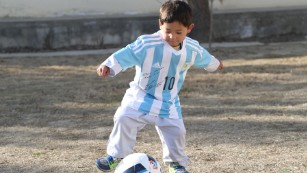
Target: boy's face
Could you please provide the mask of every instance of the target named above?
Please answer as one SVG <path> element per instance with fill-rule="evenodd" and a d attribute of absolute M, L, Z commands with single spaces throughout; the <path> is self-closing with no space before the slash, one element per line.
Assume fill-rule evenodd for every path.
<path fill-rule="evenodd" d="M 179 45 L 185 38 L 188 33 L 190 33 L 194 26 L 194 24 L 192 24 L 188 27 L 186 27 L 179 22 L 175 21 L 171 23 L 165 23 L 165 21 L 162 25 L 160 21 L 159 23 L 160 25 L 160 30 L 162 31 L 163 39 L 170 45 L 174 47 Z"/>

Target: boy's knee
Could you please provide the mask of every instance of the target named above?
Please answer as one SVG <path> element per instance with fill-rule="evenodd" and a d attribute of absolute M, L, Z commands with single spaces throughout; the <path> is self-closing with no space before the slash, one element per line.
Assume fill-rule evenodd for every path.
<path fill-rule="evenodd" d="M 186 130 L 183 128 L 178 128 L 180 127 L 176 128 L 173 128 L 173 131 L 172 129 L 171 133 L 174 137 L 178 136 L 176 137 L 181 137 L 186 135 Z"/>
<path fill-rule="evenodd" d="M 180 136 L 186 135 L 186 129 L 182 128 L 179 128 L 178 133 Z"/>
<path fill-rule="evenodd" d="M 114 116 L 114 122 L 122 124 L 125 123 L 129 122 L 129 120 L 130 118 L 126 116 Z"/>

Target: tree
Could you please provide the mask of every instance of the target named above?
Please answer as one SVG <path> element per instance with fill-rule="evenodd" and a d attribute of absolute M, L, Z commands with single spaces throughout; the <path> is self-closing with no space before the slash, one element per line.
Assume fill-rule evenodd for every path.
<path fill-rule="evenodd" d="M 204 42 L 209 41 L 210 25 L 211 21 L 209 20 L 211 19 L 210 14 L 209 0 L 187 0 L 191 7 L 193 12 L 193 21 L 195 24 L 195 26 L 193 30 L 190 35 L 195 38 L 201 42 Z"/>
<path fill-rule="evenodd" d="M 213 1 L 215 0 L 187 0 L 191 7 L 193 12 L 193 18 L 195 25 L 195 29 L 194 27 L 192 34 L 191 32 L 191 37 L 195 37 L 196 38 L 201 42 L 209 42 L 209 49 L 211 49 L 211 46 L 213 34 Z M 223 0 L 219 0 L 222 4 Z"/>

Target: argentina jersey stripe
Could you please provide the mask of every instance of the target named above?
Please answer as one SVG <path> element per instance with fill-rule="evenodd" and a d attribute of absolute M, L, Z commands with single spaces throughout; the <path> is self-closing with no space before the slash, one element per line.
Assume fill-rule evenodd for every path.
<path fill-rule="evenodd" d="M 154 53 L 155 49 L 154 47 L 149 49 L 145 52 L 147 52 L 145 60 L 142 66 L 142 70 L 138 72 L 142 74 L 137 75 L 140 77 L 139 80 L 139 85 L 146 93 L 145 97 L 143 99 L 143 103 L 139 106 L 140 111 L 149 110 L 151 110 L 150 109 L 155 98 L 154 97 L 154 90 L 153 86 L 155 82 L 154 76 L 152 75 L 151 74 L 152 69 L 150 67 L 152 66 L 154 59 Z"/>
<path fill-rule="evenodd" d="M 151 56 L 154 57 L 151 61 L 145 61 L 143 65 L 143 69 L 140 80 L 140 85 L 145 91 L 147 93 L 144 98 L 144 102 L 140 105 L 139 110 L 143 111 L 145 110 L 154 114 L 158 115 L 159 105 L 159 101 L 163 98 L 158 95 L 160 89 L 163 82 L 164 81 L 161 81 L 159 77 L 161 73 L 161 71 L 163 72 L 162 64 L 163 56 L 163 45 L 159 46 L 154 47 L 156 48 L 150 48 L 148 52 L 147 50 L 147 55 L 151 60 Z M 155 99 L 151 99 L 154 95 Z"/>
<path fill-rule="evenodd" d="M 171 92 L 173 89 L 176 82 L 176 72 L 177 66 L 180 60 L 180 55 L 171 54 L 170 57 L 168 57 L 170 60 L 168 71 L 165 77 L 164 81 L 163 92 L 162 91 L 163 102 L 161 106 L 160 115 L 168 115 L 171 107 L 173 103 L 172 102 Z"/>
<path fill-rule="evenodd" d="M 180 71 L 177 87 L 178 93 L 181 89 L 186 76 L 188 70 L 194 63 L 195 58 L 197 53 L 196 52 L 191 50 L 186 47 L 185 58 L 185 64 L 184 62 L 183 66 Z"/>
<path fill-rule="evenodd" d="M 198 41 L 194 40 L 190 39 L 192 38 L 186 37 L 186 41 L 187 45 L 194 49 L 196 51 L 201 55 L 203 51 L 203 48 L 199 45 Z"/>
<path fill-rule="evenodd" d="M 186 73 L 182 73 L 183 68 L 184 69 L 186 62 L 186 51 L 184 48 L 180 55 L 180 59 L 176 68 L 175 83 L 173 88 L 171 91 L 172 106 L 170 110 L 170 118 L 180 118 L 182 117 L 181 112 L 181 108 L 180 106 L 178 94 L 180 90 L 184 80 L 185 76 Z"/>
<path fill-rule="evenodd" d="M 162 52 L 160 55 L 161 61 L 162 59 L 161 64 L 160 71 L 158 80 L 160 85 L 160 86 L 156 88 L 156 90 L 155 95 L 157 99 L 155 100 L 151 109 L 150 112 L 153 112 L 162 117 L 161 112 L 162 105 L 165 99 L 162 94 L 164 90 L 165 80 L 165 78 L 167 74 L 169 69 L 169 65 L 171 60 L 171 52 L 168 50 L 166 45 L 164 43 L 162 47 L 161 45 L 162 51 Z M 167 114 L 163 116 L 166 117 L 168 116 L 168 112 Z"/>
<path fill-rule="evenodd" d="M 133 43 L 132 49 L 134 52 L 136 54 L 143 50 L 144 50 L 144 48 L 156 45 L 156 44 L 160 44 L 162 43 L 159 35 L 150 35 L 152 36 L 147 35 L 145 36 L 143 36 L 139 38 L 138 39 L 135 43 L 134 45 Z"/>

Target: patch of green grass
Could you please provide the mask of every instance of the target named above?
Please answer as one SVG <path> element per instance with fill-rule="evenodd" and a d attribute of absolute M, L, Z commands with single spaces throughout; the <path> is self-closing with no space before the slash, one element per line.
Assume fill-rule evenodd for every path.
<path fill-rule="evenodd" d="M 45 155 L 48 153 L 39 151 L 37 152 L 33 152 L 32 155 L 34 157 L 40 157 Z"/>

